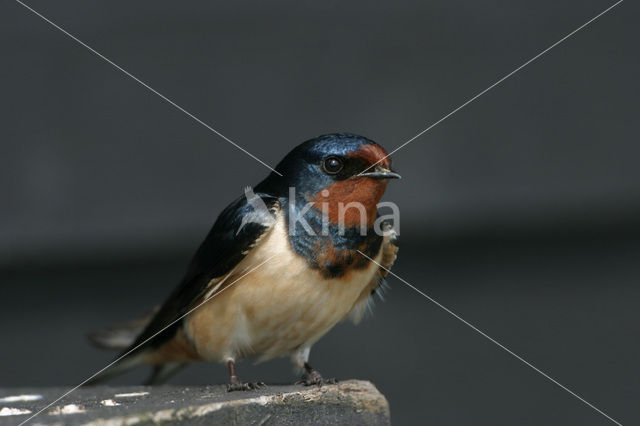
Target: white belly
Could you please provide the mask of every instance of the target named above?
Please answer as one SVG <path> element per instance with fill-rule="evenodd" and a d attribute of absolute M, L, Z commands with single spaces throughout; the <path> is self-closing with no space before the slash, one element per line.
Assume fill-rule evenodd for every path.
<path fill-rule="evenodd" d="M 223 361 L 227 359 L 254 356 L 266 359 L 287 354 L 301 346 L 310 346 L 349 314 L 377 272 L 377 265 L 370 263 L 366 268 L 350 272 L 340 279 L 325 279 L 317 271 L 310 269 L 305 260 L 293 253 L 288 244 L 284 222 L 281 218 L 274 228 L 242 262 L 227 282 L 226 287 L 188 317 L 185 322 L 185 331 L 203 359 Z M 250 269 L 266 262 L 243 277 Z"/>

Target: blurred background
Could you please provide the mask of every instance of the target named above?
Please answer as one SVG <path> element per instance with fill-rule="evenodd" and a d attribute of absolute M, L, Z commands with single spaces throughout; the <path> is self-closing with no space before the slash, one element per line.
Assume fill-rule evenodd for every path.
<path fill-rule="evenodd" d="M 600 19 L 395 154 L 393 163 L 404 179 L 390 184 L 386 197 L 401 208 L 401 249 L 395 272 L 622 423 L 638 421 L 639 372 L 640 185 L 637 128 L 640 63 L 637 50 L 639 8 L 626 1 Z M 220 210 L 247 186 L 262 180 L 268 170 L 15 2 L 0 4 L 0 200 L 0 325 L 2 356 L 0 386 L 76 385 L 111 361 L 113 354 L 89 347 L 84 334 L 95 328 L 136 317 L 167 297 Z M 272 166 L 295 145 L 319 134 L 344 130 L 364 135 L 392 150 L 610 5 L 613 1 L 506 1 L 286 2 L 56 1 L 31 0 L 29 5 Z M 395 424 L 482 425 L 608 425 L 608 420 L 393 278 L 388 293 L 361 326 L 340 325 L 313 348 L 310 362 L 328 377 L 371 379 L 389 399 Z M 247 361 L 238 366 L 242 378 L 279 384 L 296 380 L 286 359 L 255 366 Z M 175 377 L 171 383 L 206 384 L 226 382 L 226 367 L 197 364 Z M 148 373 L 142 370 L 113 383 L 139 383 Z"/>

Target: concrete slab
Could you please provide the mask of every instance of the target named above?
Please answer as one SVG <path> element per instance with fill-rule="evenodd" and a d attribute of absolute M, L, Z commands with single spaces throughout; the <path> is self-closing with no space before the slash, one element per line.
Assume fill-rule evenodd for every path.
<path fill-rule="evenodd" d="M 227 392 L 225 386 L 196 386 L 114 387 L 104 386 L 80 388 L 33 419 L 28 424 L 53 425 L 77 425 L 108 426 L 147 424 L 215 424 L 246 425 L 294 425 L 309 424 L 320 425 L 339 424 L 362 425 L 390 425 L 389 403 L 371 382 L 356 380 L 347 380 L 334 385 L 326 385 L 321 388 L 292 385 L 277 385 L 246 392 Z M 16 425 L 22 422 L 67 391 L 67 388 L 0 388 L 0 425 Z"/>

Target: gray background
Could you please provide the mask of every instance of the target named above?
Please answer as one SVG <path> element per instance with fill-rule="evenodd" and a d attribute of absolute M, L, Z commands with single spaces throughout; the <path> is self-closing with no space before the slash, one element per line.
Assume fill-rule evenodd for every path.
<path fill-rule="evenodd" d="M 627 1 L 393 156 L 403 180 L 391 183 L 386 198 L 401 206 L 403 249 L 394 271 L 620 421 L 630 424 L 640 418 L 635 402 L 640 397 L 637 284 L 640 273 L 640 175 L 636 129 L 639 91 L 638 6 Z M 257 183 L 269 171 L 13 1 L 0 4 L 0 167 L 0 253 L 2 362 L 0 366 L 0 386 L 76 384 L 107 363 L 112 355 L 89 347 L 82 336 L 92 328 L 137 316 L 166 297 L 221 208 L 242 192 L 243 186 Z M 553 1 L 306 2 L 37 1 L 30 5 L 272 166 L 294 145 L 319 134 L 343 130 L 366 135 L 392 150 L 613 3 Z M 313 349 L 311 361 L 328 376 L 368 378 L 375 382 L 390 400 L 393 419 L 399 424 L 608 424 L 604 418 L 394 279 L 384 301 L 360 327 L 339 326 Z M 295 380 L 286 360 L 253 366 L 248 361 L 240 366 L 243 378 L 279 382 Z M 176 377 L 174 383 L 209 383 L 226 381 L 224 367 L 200 365 Z M 124 377 L 120 383 L 136 383 L 143 375 Z"/>

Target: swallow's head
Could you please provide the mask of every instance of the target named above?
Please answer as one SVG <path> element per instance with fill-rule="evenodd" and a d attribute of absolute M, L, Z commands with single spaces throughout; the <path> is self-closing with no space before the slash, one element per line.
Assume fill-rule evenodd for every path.
<path fill-rule="evenodd" d="M 367 223 L 375 220 L 376 206 L 385 191 L 388 180 L 401 177 L 391 169 L 391 161 L 386 150 L 376 143 L 362 136 L 344 133 L 324 135 L 305 142 L 295 148 L 277 165 L 276 170 L 284 176 L 278 180 L 286 183 L 286 187 L 295 187 L 297 200 L 316 203 L 315 207 L 321 208 L 322 203 L 326 203 L 331 221 L 337 220 L 338 204 L 360 203 L 368 212 Z"/>

